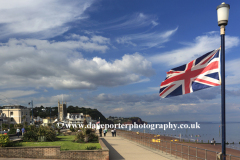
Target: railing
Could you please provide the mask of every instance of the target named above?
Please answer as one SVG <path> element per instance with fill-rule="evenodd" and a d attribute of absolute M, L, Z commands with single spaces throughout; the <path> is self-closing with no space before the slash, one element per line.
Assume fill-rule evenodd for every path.
<path fill-rule="evenodd" d="M 206 160 L 219 160 L 219 152 L 209 150 L 190 146 L 184 145 L 179 143 L 175 143 L 170 141 L 158 140 L 161 138 L 159 137 L 152 137 L 154 136 L 149 134 L 143 135 L 143 133 L 138 135 L 136 132 L 118 130 L 117 132 L 118 136 L 120 136 L 127 139 L 159 152 L 166 153 L 164 154 L 169 154 L 178 158 L 190 160 L 201 160 L 199 159 Z M 226 155 L 226 160 L 240 160 L 240 157 L 229 154 Z M 155 140 L 157 141 L 152 141 Z"/>

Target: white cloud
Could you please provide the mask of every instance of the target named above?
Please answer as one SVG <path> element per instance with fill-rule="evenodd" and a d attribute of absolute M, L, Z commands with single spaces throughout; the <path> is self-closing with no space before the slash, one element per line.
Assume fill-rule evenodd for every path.
<path fill-rule="evenodd" d="M 116 39 L 117 43 L 121 44 L 125 44 L 135 46 L 139 46 L 151 48 L 154 47 L 159 47 L 157 48 L 163 47 L 162 45 L 170 40 L 170 37 L 178 30 L 178 26 L 177 28 L 163 32 L 159 33 L 157 32 L 147 33 L 135 34 L 127 35 L 120 37 Z"/>
<path fill-rule="evenodd" d="M 70 102 L 71 100 L 71 95 L 63 94 L 59 95 L 58 95 L 50 97 L 50 100 L 49 101 L 53 103 L 57 103 L 58 101 L 62 103 L 62 102 L 66 103 L 64 102 Z"/>
<path fill-rule="evenodd" d="M 76 50 L 96 51 L 100 51 L 104 52 L 108 47 L 105 43 L 109 41 L 103 37 L 99 36 L 95 42 L 97 43 L 87 42 L 83 42 L 79 40 L 75 41 L 72 40 L 63 42 L 50 42 L 46 40 L 27 39 L 23 40 L 11 39 L 6 43 L 2 43 L 0 46 L 0 68 L 1 66 L 0 75 L 1 81 L 0 85 L 2 88 L 25 87 L 49 87 L 57 89 L 95 89 L 99 86 L 113 86 L 124 85 L 142 81 L 148 77 L 154 74 L 151 63 L 138 53 L 131 55 L 124 55 L 121 59 L 117 59 L 111 62 L 109 62 L 104 59 L 97 57 L 90 59 L 84 59 L 80 53 Z"/>
<path fill-rule="evenodd" d="M 101 44 L 109 44 L 110 43 L 110 39 L 105 37 L 99 36 L 94 36 L 91 38 L 92 42 L 93 42 Z"/>
<path fill-rule="evenodd" d="M 131 37 L 125 36 L 123 37 L 118 38 L 117 37 L 116 42 L 120 44 L 125 44 L 134 46 L 134 47 L 138 45 L 136 44 L 131 41 L 133 39 Z"/>
<path fill-rule="evenodd" d="M 112 22 L 109 22 L 109 26 L 104 29 L 134 29 L 138 28 L 151 26 L 154 27 L 158 25 L 157 21 L 157 17 L 152 15 L 148 15 L 143 13 L 136 13 L 131 16 L 126 16 L 118 19 Z"/>
<path fill-rule="evenodd" d="M 32 1 L 32 0 L 10 0 L 6 1 L 0 1 L 0 22 L 1 26 L 0 28 L 1 32 L 0 33 L 1 37 L 14 34 L 32 34 L 36 33 L 40 38 L 55 37 L 53 36 L 59 35 L 67 31 L 70 27 L 65 24 L 72 21 L 86 18 L 84 11 L 92 4 L 93 0 L 83 1 L 84 0 L 74 1 L 68 1 L 46 0 L 48 1 L 36 0 Z"/>
<path fill-rule="evenodd" d="M 36 94 L 37 92 L 33 90 L 7 90 L 3 92 L 0 92 L 0 95 L 1 99 L 15 98 L 20 97 L 31 95 Z"/>
<path fill-rule="evenodd" d="M 188 43 L 188 46 L 183 48 L 174 50 L 167 52 L 155 55 L 150 57 L 149 60 L 153 62 L 154 63 L 164 63 L 170 66 L 182 65 L 189 62 L 206 53 L 212 50 L 216 49 L 220 47 L 220 39 L 219 35 L 215 34 L 214 35 L 210 34 L 211 35 L 205 35 L 196 37 L 194 41 L 194 43 Z M 226 49 L 228 49 L 238 45 L 239 43 L 239 38 L 237 37 L 230 36 L 226 36 Z"/>
<path fill-rule="evenodd" d="M 100 44 L 110 44 L 110 38 L 107 38 L 102 36 L 91 34 L 89 35 L 92 37 L 83 36 L 75 34 L 72 34 L 69 36 L 64 37 L 67 39 L 73 39 L 78 40 L 84 42 L 88 42 Z"/>

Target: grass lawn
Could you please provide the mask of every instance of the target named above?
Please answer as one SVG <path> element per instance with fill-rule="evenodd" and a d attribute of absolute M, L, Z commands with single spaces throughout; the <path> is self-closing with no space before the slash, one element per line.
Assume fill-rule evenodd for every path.
<path fill-rule="evenodd" d="M 89 146 L 89 147 L 91 146 L 95 146 L 98 148 L 96 149 L 101 149 L 101 147 L 99 143 L 79 143 L 71 142 L 74 140 L 75 136 L 74 135 L 72 136 L 58 136 L 56 137 L 61 139 L 60 140 L 52 142 L 23 142 L 22 141 L 21 146 L 25 147 L 32 146 L 61 146 L 61 150 L 86 150 L 86 147 Z"/>

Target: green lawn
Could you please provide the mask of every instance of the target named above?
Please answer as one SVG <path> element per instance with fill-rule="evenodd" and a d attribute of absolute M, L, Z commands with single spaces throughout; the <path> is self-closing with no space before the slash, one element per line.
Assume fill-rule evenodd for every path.
<path fill-rule="evenodd" d="M 89 146 L 89 147 L 91 146 L 95 146 L 98 148 L 96 149 L 101 149 L 101 147 L 99 143 L 76 143 L 71 141 L 73 141 L 75 136 L 60 136 L 56 137 L 61 139 L 60 140 L 52 142 L 23 142 L 22 141 L 21 146 L 25 147 L 30 146 L 61 146 L 61 150 L 86 150 L 86 147 Z"/>

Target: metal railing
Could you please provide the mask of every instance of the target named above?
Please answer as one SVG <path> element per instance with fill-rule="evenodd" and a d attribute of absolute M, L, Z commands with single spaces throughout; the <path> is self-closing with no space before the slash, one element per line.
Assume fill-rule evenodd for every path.
<path fill-rule="evenodd" d="M 124 138 L 132 141 L 144 146 L 152 149 L 156 151 L 168 154 L 177 158 L 185 159 L 190 160 L 216 160 L 214 159 L 219 160 L 218 156 L 219 152 L 209 150 L 196 147 L 194 147 L 182 144 L 169 141 L 162 140 L 162 138 L 160 141 L 160 137 L 153 137 L 153 135 L 147 134 L 143 135 L 143 133 L 141 134 L 136 134 L 136 132 L 118 130 L 117 132 L 118 136 L 120 136 Z M 229 154 L 226 155 L 226 160 L 240 160 L 240 157 Z"/>

